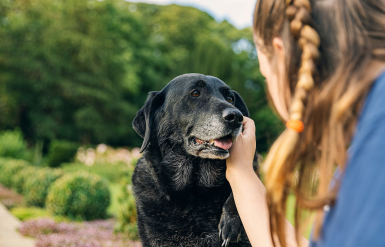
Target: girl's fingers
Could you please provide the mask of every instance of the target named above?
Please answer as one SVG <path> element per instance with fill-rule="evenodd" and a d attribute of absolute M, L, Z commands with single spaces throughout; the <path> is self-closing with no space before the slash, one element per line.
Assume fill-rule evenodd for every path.
<path fill-rule="evenodd" d="M 255 134 L 255 125 L 253 120 L 247 117 L 244 117 L 243 124 L 243 135 L 248 135 L 246 136 L 253 134 Z"/>

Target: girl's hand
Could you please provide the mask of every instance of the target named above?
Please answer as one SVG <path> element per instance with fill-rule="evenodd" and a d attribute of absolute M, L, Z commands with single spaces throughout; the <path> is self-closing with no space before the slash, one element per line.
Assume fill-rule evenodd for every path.
<path fill-rule="evenodd" d="M 226 161 L 227 166 L 226 175 L 228 181 L 232 173 L 237 172 L 253 172 L 253 169 L 252 165 L 256 147 L 255 136 L 255 125 L 253 120 L 247 117 L 244 117 L 243 124 L 243 131 L 240 135 L 236 140 L 234 144 L 230 150 L 230 157 Z"/>

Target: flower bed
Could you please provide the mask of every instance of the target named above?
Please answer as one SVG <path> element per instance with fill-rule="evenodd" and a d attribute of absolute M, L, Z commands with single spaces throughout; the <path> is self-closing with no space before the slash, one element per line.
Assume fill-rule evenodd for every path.
<path fill-rule="evenodd" d="M 7 188 L 0 184 L 0 202 L 9 209 L 14 207 L 23 205 L 24 203 L 23 197 L 20 195 Z"/>
<path fill-rule="evenodd" d="M 114 233 L 114 228 L 115 220 L 100 220 L 78 223 L 71 222 L 69 223 L 65 222 L 57 223 L 51 219 L 40 219 L 38 220 L 34 220 L 23 222 L 19 229 L 20 233 L 26 236 L 30 236 L 36 238 L 36 247 L 124 247 L 142 247 L 142 245 L 138 242 L 126 239 L 123 234 L 118 233 Z"/>

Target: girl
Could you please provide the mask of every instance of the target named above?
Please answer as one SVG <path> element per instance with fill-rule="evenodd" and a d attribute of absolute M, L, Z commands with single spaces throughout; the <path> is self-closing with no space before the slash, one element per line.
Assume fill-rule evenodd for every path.
<path fill-rule="evenodd" d="M 227 178 L 231 185 L 238 210 L 247 234 L 253 246 L 308 246 L 309 242 L 300 234 L 301 228 L 309 217 L 309 211 L 315 211 L 315 221 L 310 246 L 385 246 L 385 107 L 385 0 L 258 0 L 255 8 L 253 28 L 254 40 L 257 49 L 261 73 L 265 76 L 270 94 L 276 110 L 286 123 L 287 128 L 273 145 L 264 163 L 266 178 L 265 188 L 254 173 L 251 166 L 255 149 L 254 122 L 246 117 L 244 121 L 244 131 L 231 150 L 231 155 L 227 162 Z M 295 228 L 285 219 L 286 201 L 290 193 L 296 194 Z"/>

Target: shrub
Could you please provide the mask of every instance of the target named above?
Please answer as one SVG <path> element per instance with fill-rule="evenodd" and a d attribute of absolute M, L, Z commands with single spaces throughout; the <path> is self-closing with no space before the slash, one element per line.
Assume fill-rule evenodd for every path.
<path fill-rule="evenodd" d="M 29 152 L 27 149 L 27 145 L 23 138 L 23 134 L 22 133 L 19 129 L 15 129 L 14 131 L 9 130 L 1 132 L 0 135 L 0 156 L 5 157 L 10 157 L 18 159 L 24 159 L 28 156 Z"/>
<path fill-rule="evenodd" d="M 14 176 L 20 171 L 24 168 L 26 168 L 29 164 L 27 161 L 21 160 L 5 159 L 0 160 L 1 164 L 0 170 L 1 168 L 0 177 L 0 183 L 9 188 L 13 187 L 13 176 Z"/>
<path fill-rule="evenodd" d="M 104 178 L 110 182 L 115 183 L 119 183 L 121 179 L 122 179 L 129 176 L 133 173 L 133 167 L 123 163 L 114 164 L 114 165 L 106 163 L 96 163 L 90 166 L 80 163 L 66 163 L 61 165 L 61 167 L 65 172 L 69 172 L 74 173 L 72 172 L 86 171 L 93 174 L 96 174 Z"/>
<path fill-rule="evenodd" d="M 118 232 L 124 232 L 131 239 L 135 239 L 135 240 L 139 239 L 138 231 L 137 226 L 137 214 L 135 200 L 128 178 L 126 181 L 122 181 L 121 192 L 118 199 L 119 207 L 117 214 L 118 222 L 115 229 Z"/>
<path fill-rule="evenodd" d="M 68 221 L 68 219 L 62 216 L 52 216 L 52 215 L 48 210 L 40 208 L 34 207 L 27 207 L 17 206 L 19 207 L 15 207 L 10 210 L 13 215 L 20 220 L 23 221 L 34 219 L 47 218 L 53 219 L 57 222 Z"/>
<path fill-rule="evenodd" d="M 74 219 L 78 219 L 91 220 L 106 217 L 106 210 L 110 202 L 110 193 L 108 189 L 108 184 L 97 175 L 86 173 L 88 172 L 79 172 L 65 175 L 53 184 L 50 189 L 46 204 L 49 211 L 56 215 L 64 215 Z"/>
<path fill-rule="evenodd" d="M 4 165 L 5 164 L 11 159 L 8 158 L 0 157 L 0 171 Z"/>
<path fill-rule="evenodd" d="M 48 158 L 48 165 L 51 167 L 58 167 L 62 163 L 71 161 L 71 160 L 76 154 L 78 147 L 79 146 L 75 143 L 70 142 L 61 140 L 54 140 L 50 143 L 49 147 Z"/>
<path fill-rule="evenodd" d="M 43 169 L 38 169 L 35 175 L 31 177 L 27 178 L 24 187 L 24 192 L 23 194 L 27 205 L 32 206 L 44 207 L 45 202 L 48 192 L 50 185 L 57 179 L 63 175 L 63 171 L 61 169 L 41 168 Z"/>
<path fill-rule="evenodd" d="M 13 188 L 15 189 L 17 193 L 24 194 L 26 180 L 31 177 L 32 177 L 38 172 L 38 168 L 31 166 L 30 166 L 23 169 L 13 176 L 12 181 L 13 179 L 12 185 L 13 183 Z"/>
<path fill-rule="evenodd" d="M 37 218 L 48 217 L 50 216 L 49 212 L 43 209 L 34 207 L 15 207 L 10 210 L 13 215 L 20 220 L 23 221 Z"/>

